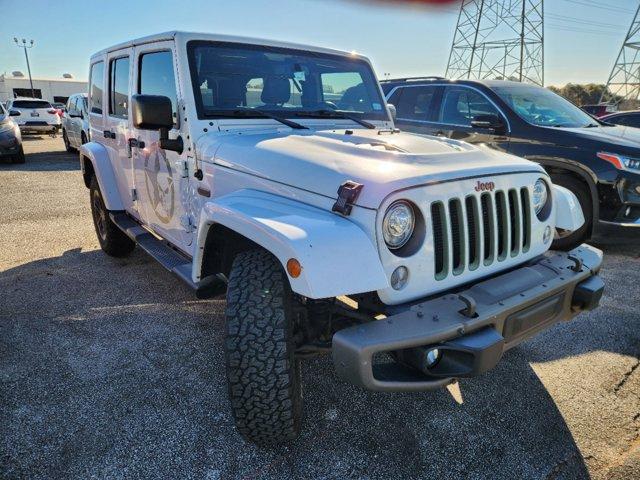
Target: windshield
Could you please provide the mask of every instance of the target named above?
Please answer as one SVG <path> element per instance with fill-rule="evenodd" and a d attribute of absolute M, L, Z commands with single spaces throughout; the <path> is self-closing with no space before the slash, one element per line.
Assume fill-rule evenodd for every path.
<path fill-rule="evenodd" d="M 368 63 L 359 58 L 261 46 L 212 42 L 190 42 L 188 48 L 193 87 L 200 118 L 250 116 L 238 110 L 250 108 L 260 110 L 283 117 L 308 117 L 318 111 L 318 118 L 327 118 L 327 111 L 344 112 L 361 119 L 388 120 L 387 113 L 374 75 Z"/>
<path fill-rule="evenodd" d="M 33 109 L 52 108 L 50 103 L 46 101 L 42 101 L 32 100 L 34 101 L 26 100 L 17 100 L 12 103 L 12 107 L 17 108 Z"/>
<path fill-rule="evenodd" d="M 521 84 L 523 85 L 509 85 L 492 87 L 493 91 L 503 100 L 524 120 L 534 125 L 553 127 L 584 127 L 592 125 L 600 125 L 597 121 L 579 108 L 562 97 L 545 88 Z"/>

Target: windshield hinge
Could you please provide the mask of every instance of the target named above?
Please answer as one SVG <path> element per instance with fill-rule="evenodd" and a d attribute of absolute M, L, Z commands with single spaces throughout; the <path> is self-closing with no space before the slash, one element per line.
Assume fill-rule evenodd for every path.
<path fill-rule="evenodd" d="M 352 208 L 360 193 L 364 185 L 351 181 L 346 181 L 338 188 L 338 198 L 332 207 L 332 211 L 337 212 L 348 217 L 350 215 Z"/>

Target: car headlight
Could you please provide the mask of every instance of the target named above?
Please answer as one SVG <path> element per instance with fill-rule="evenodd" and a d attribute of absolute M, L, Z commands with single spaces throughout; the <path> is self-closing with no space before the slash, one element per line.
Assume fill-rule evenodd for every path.
<path fill-rule="evenodd" d="M 622 155 L 605 152 L 598 152 L 597 157 L 610 163 L 615 167 L 620 170 L 627 170 L 636 172 L 640 172 L 640 159 L 634 158 L 630 158 Z"/>
<path fill-rule="evenodd" d="M 539 216 L 542 211 L 547 203 L 549 196 L 549 192 L 547 184 L 544 180 L 540 178 L 535 183 L 533 189 L 533 204 L 536 215 Z"/>
<path fill-rule="evenodd" d="M 383 219 L 383 223 L 382 227 L 384 240 L 389 249 L 395 250 L 400 248 L 406 244 L 411 237 L 415 227 L 415 214 L 411 205 L 407 201 L 401 200 L 393 203 L 387 210 Z"/>
<path fill-rule="evenodd" d="M 9 120 L 3 120 L 5 121 L 0 121 L 0 132 L 4 132 L 13 130 L 14 128 L 14 123 Z"/>

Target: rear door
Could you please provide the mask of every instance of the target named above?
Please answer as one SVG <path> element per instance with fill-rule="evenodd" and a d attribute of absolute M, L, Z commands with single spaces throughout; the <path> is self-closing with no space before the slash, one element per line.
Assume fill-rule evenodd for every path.
<path fill-rule="evenodd" d="M 190 199 L 192 194 L 189 189 L 190 179 L 189 170 L 190 166 L 186 147 L 181 154 L 176 152 L 159 148 L 159 132 L 154 130 L 141 130 L 132 128 L 131 137 L 135 141 L 132 151 L 135 173 L 135 187 L 138 200 L 140 214 L 144 220 L 156 233 L 189 254 L 196 222 Z M 134 93 L 166 96 L 172 101 L 174 126 L 169 132 L 169 138 L 177 138 L 181 133 L 181 121 L 178 113 L 179 85 L 176 69 L 174 43 L 169 41 L 138 46 L 135 50 Z"/>
<path fill-rule="evenodd" d="M 442 88 L 437 86 L 403 86 L 398 88 L 392 94 L 389 99 L 389 103 L 395 104 L 396 110 L 396 114 L 395 125 L 402 130 L 415 133 L 432 135 L 436 133 L 436 127 L 432 122 L 436 112 L 435 107 L 438 103 L 438 99 Z"/>
<path fill-rule="evenodd" d="M 509 124 L 507 118 L 487 96 L 478 90 L 467 86 L 459 85 L 448 85 L 444 89 L 434 125 L 437 127 L 435 133 L 446 137 L 471 143 L 482 143 L 502 151 L 508 151 L 509 145 Z M 494 115 L 501 119 L 505 127 L 501 132 L 490 129 L 472 127 L 471 122 L 474 118 L 481 115 Z"/>

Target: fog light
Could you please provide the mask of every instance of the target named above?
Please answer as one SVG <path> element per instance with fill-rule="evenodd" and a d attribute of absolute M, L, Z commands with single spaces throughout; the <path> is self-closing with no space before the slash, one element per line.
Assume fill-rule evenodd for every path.
<path fill-rule="evenodd" d="M 441 357 L 441 355 L 438 349 L 432 349 L 427 353 L 426 360 L 426 364 L 427 368 L 431 368 L 435 366 L 437 364 Z"/>
<path fill-rule="evenodd" d="M 550 226 L 547 226 L 544 231 L 543 236 L 543 241 L 545 244 L 549 242 L 552 236 L 552 230 Z"/>
<path fill-rule="evenodd" d="M 396 268 L 393 272 L 391 276 L 391 285 L 394 290 L 401 290 L 406 284 L 408 280 L 409 273 L 407 267 L 401 266 Z"/>

